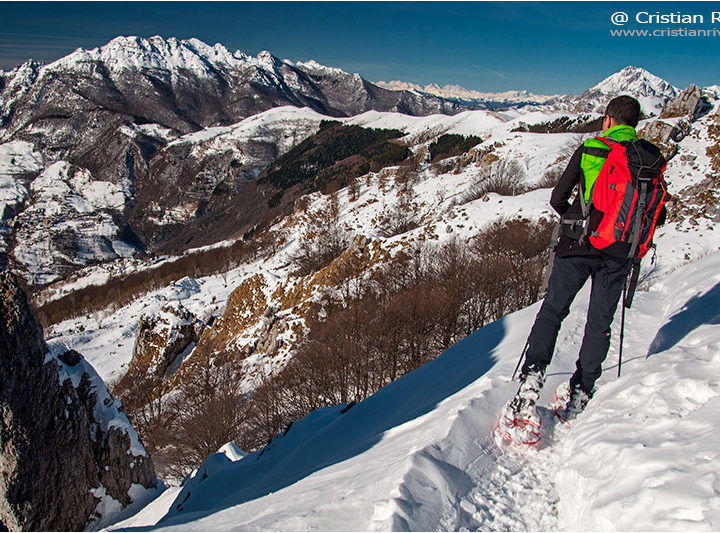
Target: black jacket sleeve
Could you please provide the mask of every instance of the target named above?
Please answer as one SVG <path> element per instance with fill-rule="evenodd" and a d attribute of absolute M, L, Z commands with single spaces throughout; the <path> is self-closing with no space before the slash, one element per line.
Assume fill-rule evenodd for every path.
<path fill-rule="evenodd" d="M 575 188 L 580 182 L 582 178 L 582 171 L 580 166 L 582 155 L 582 144 L 574 153 L 570 159 L 566 168 L 552 192 L 550 201 L 550 205 L 562 216 L 571 206 L 569 200 Z"/>

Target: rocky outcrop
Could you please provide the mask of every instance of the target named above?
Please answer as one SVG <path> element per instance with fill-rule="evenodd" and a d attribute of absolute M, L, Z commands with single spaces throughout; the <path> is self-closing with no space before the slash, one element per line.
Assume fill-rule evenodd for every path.
<path fill-rule="evenodd" d="M 82 530 L 91 523 L 103 521 L 102 510 L 111 507 L 111 500 L 115 500 L 119 507 L 127 507 L 142 490 L 155 488 L 158 482 L 150 459 L 124 414 L 120 403 L 111 396 L 99 376 L 80 354 L 71 350 L 56 354 L 50 353 L 43 339 L 42 330 L 22 291 L 11 273 L 3 272 L 0 276 L 0 525 L 13 530 Z"/>
<path fill-rule="evenodd" d="M 647 140 L 658 146 L 666 159 L 668 161 L 674 157 L 678 151 L 678 143 L 690 132 L 690 124 L 685 121 L 679 121 L 674 125 L 662 120 L 655 120 L 642 128 L 638 133 L 639 137 Z"/>
<path fill-rule="evenodd" d="M 674 99 L 667 103 L 660 117 L 664 119 L 689 116 L 692 117 L 700 104 L 702 97 L 702 93 L 701 89 L 692 83 L 688 88 L 683 91 Z"/>
<path fill-rule="evenodd" d="M 95 179 L 87 170 L 59 161 L 49 166 L 28 185 L 31 202 L 12 220 L 15 245 L 11 253 L 13 270 L 31 284 L 45 284 L 64 277 L 78 268 L 100 261 L 111 261 L 130 256 L 138 250 L 128 242 L 132 241 L 127 226 L 121 219 L 127 198 L 122 186 Z M 42 249 L 47 253 L 37 253 Z"/>
<path fill-rule="evenodd" d="M 159 378 L 165 376 L 180 354 L 198 340 L 204 325 L 188 310 L 178 301 L 166 304 L 157 314 L 143 315 L 140 319 L 136 333 L 134 350 L 128 373 L 136 376 L 140 374 L 151 374 Z"/>
<path fill-rule="evenodd" d="M 659 119 L 649 123 L 638 132 L 639 136 L 657 145 L 661 150 L 663 154 L 668 161 L 678 153 L 678 144 L 690 131 L 692 122 L 710 110 L 711 106 L 703 95 L 701 89 L 692 83 L 688 88 L 681 92 L 672 100 L 667 103 Z M 681 120 L 669 120 L 679 118 Z"/>

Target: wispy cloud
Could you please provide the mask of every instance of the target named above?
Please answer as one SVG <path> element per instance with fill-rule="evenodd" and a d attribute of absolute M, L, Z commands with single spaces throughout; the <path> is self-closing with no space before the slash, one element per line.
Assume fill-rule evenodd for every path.
<path fill-rule="evenodd" d="M 473 64 L 472 67 L 478 71 L 490 74 L 496 77 L 501 79 L 506 80 L 508 77 L 506 73 L 495 70 L 482 66 Z"/>
<path fill-rule="evenodd" d="M 70 40 L 52 39 L 44 39 L 44 36 L 35 36 L 24 34 L 15 34 L 4 32 L 0 32 L 0 68 L 7 70 L 16 66 L 32 58 L 46 61 L 51 58 L 57 58 L 73 49 Z"/>
<path fill-rule="evenodd" d="M 7 70 L 25 62 L 29 59 L 34 59 L 45 62 L 54 61 L 74 51 L 79 47 L 92 48 L 102 43 L 102 39 L 79 39 L 75 37 L 43 34 L 22 33 L 0 32 L 0 68 Z"/>

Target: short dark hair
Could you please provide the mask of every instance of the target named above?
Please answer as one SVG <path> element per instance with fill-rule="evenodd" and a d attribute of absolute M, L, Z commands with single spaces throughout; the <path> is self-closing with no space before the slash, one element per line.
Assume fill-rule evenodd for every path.
<path fill-rule="evenodd" d="M 616 122 L 634 127 L 636 127 L 639 121 L 641 109 L 640 104 L 635 98 L 626 95 L 622 95 L 611 100 L 608 104 L 605 111 L 605 115 L 614 118 Z"/>

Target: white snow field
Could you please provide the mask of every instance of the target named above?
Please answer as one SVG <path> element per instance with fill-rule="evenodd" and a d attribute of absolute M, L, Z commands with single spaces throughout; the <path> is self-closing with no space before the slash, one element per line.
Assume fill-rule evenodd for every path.
<path fill-rule="evenodd" d="M 633 308 L 627 312 L 623 374 L 617 379 L 619 312 L 614 326 L 612 347 L 594 399 L 571 427 L 558 424 L 548 406 L 556 386 L 570 377 L 583 331 L 589 283 L 578 296 L 558 338 L 558 348 L 539 404 L 543 423 L 541 444 L 519 450 L 499 450 L 490 436 L 500 407 L 514 394 L 517 384 L 509 381 L 540 303 L 482 328 L 435 359 L 343 413 L 342 406 L 325 408 L 296 423 L 264 449 L 249 455 L 214 453 L 183 487 L 172 488 L 132 518 L 114 525 L 110 529 L 227 530 L 698 530 L 720 530 L 720 312 L 720 252 L 715 251 L 694 262 L 679 267 L 636 297 Z"/>

